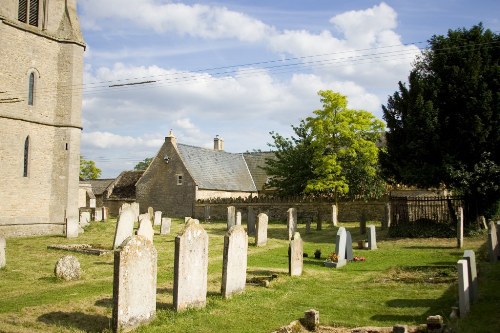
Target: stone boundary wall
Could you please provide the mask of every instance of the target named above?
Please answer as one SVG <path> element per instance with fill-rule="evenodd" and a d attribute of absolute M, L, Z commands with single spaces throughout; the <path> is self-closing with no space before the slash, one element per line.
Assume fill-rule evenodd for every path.
<path fill-rule="evenodd" d="M 239 203 L 199 203 L 195 204 L 195 218 L 201 221 L 208 220 L 208 215 L 213 220 L 219 220 L 223 221 L 227 219 L 227 206 L 235 206 L 237 211 L 241 211 L 243 220 L 247 221 L 248 208 L 253 207 L 255 215 L 262 212 L 267 214 L 272 221 L 287 221 L 287 210 L 293 207 L 297 208 L 298 223 L 305 223 L 307 220 L 318 221 L 318 214 L 320 221 L 332 222 L 332 203 L 294 203 L 290 202 L 254 203 L 249 203 L 245 202 Z M 378 221 L 382 221 L 384 217 L 384 208 L 387 201 L 378 201 L 362 202 L 355 201 L 351 202 L 342 202 L 338 203 L 338 220 L 341 222 L 359 221 L 362 213 L 364 212 L 368 220 Z"/>

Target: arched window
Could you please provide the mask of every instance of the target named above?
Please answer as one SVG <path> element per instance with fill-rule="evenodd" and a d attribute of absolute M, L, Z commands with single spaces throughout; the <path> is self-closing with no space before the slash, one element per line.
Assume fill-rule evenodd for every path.
<path fill-rule="evenodd" d="M 18 20 L 22 22 L 27 23 L 33 26 L 38 26 L 39 8 L 39 0 L 19 0 L 18 16 Z"/>
<path fill-rule="evenodd" d="M 25 140 L 24 149 L 24 158 L 23 173 L 23 177 L 28 177 L 29 159 L 29 136 L 27 136 Z"/>
<path fill-rule="evenodd" d="M 29 76 L 28 96 L 28 105 L 34 105 L 34 96 L 35 80 L 35 76 L 34 72 L 31 72 Z"/>

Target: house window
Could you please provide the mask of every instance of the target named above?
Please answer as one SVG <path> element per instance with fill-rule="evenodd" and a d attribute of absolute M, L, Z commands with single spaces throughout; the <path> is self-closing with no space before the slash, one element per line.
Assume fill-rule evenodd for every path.
<path fill-rule="evenodd" d="M 35 80 L 35 76 L 34 72 L 31 72 L 29 76 L 28 96 L 28 105 L 34 106 L 34 98 Z"/>
<path fill-rule="evenodd" d="M 18 20 L 33 26 L 38 26 L 39 14 L 39 0 L 19 0 L 18 16 Z"/>
<path fill-rule="evenodd" d="M 29 136 L 27 136 L 25 140 L 24 149 L 24 158 L 23 173 L 23 177 L 28 177 L 29 159 Z"/>
<path fill-rule="evenodd" d="M 177 185 L 182 185 L 183 183 L 183 176 L 181 175 L 176 175 L 177 179 Z"/>

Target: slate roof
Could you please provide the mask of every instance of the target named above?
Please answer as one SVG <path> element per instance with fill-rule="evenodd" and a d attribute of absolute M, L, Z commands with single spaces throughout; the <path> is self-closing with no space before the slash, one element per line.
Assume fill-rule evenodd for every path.
<path fill-rule="evenodd" d="M 268 177 L 267 173 L 261 168 L 267 164 L 266 159 L 274 159 L 276 155 L 272 152 L 254 152 L 248 153 L 242 153 L 255 184 L 258 190 L 262 190 L 267 181 Z"/>
<path fill-rule="evenodd" d="M 124 171 L 116 178 L 112 192 L 109 198 L 114 199 L 135 199 L 136 195 L 136 190 L 135 185 L 139 178 L 143 175 L 144 171 Z"/>
<path fill-rule="evenodd" d="M 238 154 L 181 144 L 177 144 L 177 148 L 184 164 L 200 189 L 232 191 L 257 192 L 257 190 L 248 167 L 242 154 Z"/>
<path fill-rule="evenodd" d="M 95 195 L 102 195 L 107 188 L 115 179 L 97 179 L 93 180 L 88 180 L 84 182 L 87 183 L 91 184 L 92 190 Z"/>

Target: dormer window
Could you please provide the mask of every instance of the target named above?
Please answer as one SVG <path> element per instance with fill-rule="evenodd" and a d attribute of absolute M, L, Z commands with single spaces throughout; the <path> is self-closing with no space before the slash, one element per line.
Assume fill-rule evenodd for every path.
<path fill-rule="evenodd" d="M 39 18 L 39 0 L 19 0 L 18 16 L 18 20 L 24 23 L 34 26 L 38 26 Z"/>

